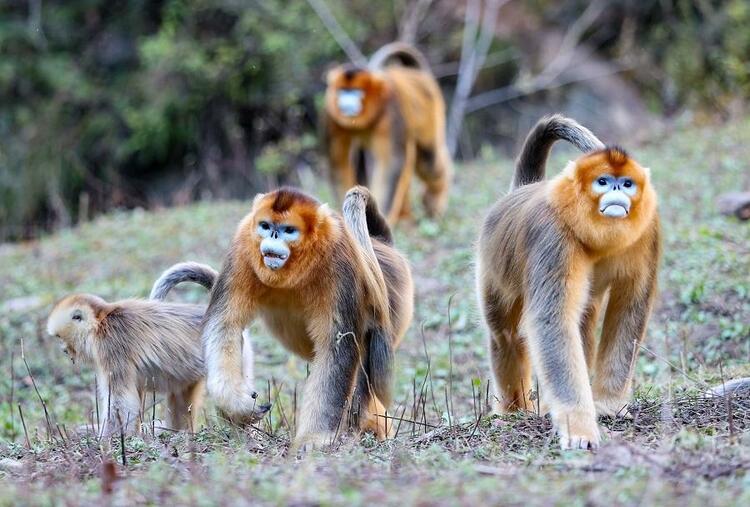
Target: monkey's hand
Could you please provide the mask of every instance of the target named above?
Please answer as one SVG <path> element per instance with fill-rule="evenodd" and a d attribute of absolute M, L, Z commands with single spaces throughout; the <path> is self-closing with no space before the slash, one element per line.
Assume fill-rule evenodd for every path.
<path fill-rule="evenodd" d="M 258 403 L 257 394 L 246 382 L 231 383 L 228 378 L 221 378 L 224 376 L 209 375 L 207 379 L 207 389 L 210 396 L 214 399 L 222 417 L 236 424 L 246 425 L 261 420 L 270 409 L 271 405 Z"/>
<path fill-rule="evenodd" d="M 566 450 L 570 449 L 597 450 L 600 444 L 600 435 L 594 414 L 579 410 L 569 410 L 553 416 L 553 423 L 558 433 L 560 440 L 561 449 Z"/>
<path fill-rule="evenodd" d="M 259 421 L 271 410 L 272 403 L 259 405 L 249 413 L 235 414 L 231 414 L 219 408 L 218 410 L 220 417 L 221 417 L 229 422 L 233 425 L 243 427 L 251 426 Z"/>

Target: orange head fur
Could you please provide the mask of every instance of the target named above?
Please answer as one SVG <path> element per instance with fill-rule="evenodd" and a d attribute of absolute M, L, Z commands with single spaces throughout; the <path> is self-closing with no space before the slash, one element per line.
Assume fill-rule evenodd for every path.
<path fill-rule="evenodd" d="M 337 67 L 328 72 L 326 79 L 327 83 L 325 98 L 325 106 L 328 116 L 342 127 L 355 130 L 368 128 L 382 114 L 387 100 L 390 95 L 390 87 L 382 74 L 349 65 Z M 348 107 L 353 107 L 350 111 Z"/>
<path fill-rule="evenodd" d="M 326 204 L 322 204 L 314 198 L 296 189 L 285 187 L 268 193 L 257 195 L 254 200 L 252 210 L 241 222 L 235 237 L 236 249 L 243 253 L 242 259 L 247 259 L 253 272 L 264 285 L 276 288 L 291 288 L 303 285 L 316 268 L 320 268 L 322 259 L 326 256 L 336 229 L 331 212 Z M 275 234 L 277 230 L 288 251 L 281 266 L 269 267 L 268 251 L 264 251 L 264 241 Z M 292 230 L 296 233 L 290 239 L 284 237 L 283 230 Z M 270 234 L 264 228 L 273 228 Z"/>
<path fill-rule="evenodd" d="M 551 182 L 549 198 L 560 212 L 563 219 L 587 248 L 600 253 L 611 252 L 625 248 L 637 241 L 655 218 L 657 202 L 656 194 L 651 184 L 649 170 L 641 166 L 619 147 L 608 147 L 602 150 L 585 155 L 574 162 L 570 162 L 564 171 Z"/>

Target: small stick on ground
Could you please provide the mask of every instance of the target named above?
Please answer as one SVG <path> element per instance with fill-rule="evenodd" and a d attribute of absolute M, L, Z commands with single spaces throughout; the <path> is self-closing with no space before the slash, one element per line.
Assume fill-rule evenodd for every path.
<path fill-rule="evenodd" d="M 31 449 L 31 446 L 28 434 L 27 428 L 20 403 L 18 405 L 18 409 L 22 425 L 24 432 L 27 448 Z"/>
<path fill-rule="evenodd" d="M 48 440 L 52 440 L 52 427 L 46 403 L 42 397 L 39 391 L 34 377 L 32 373 L 29 365 L 25 357 L 24 346 L 24 342 L 22 338 L 20 342 L 21 348 L 21 357 L 24 363 L 33 387 L 36 394 L 42 406 L 45 417 L 46 424 L 47 430 L 47 436 Z"/>
<path fill-rule="evenodd" d="M 15 439 L 16 435 L 15 427 L 14 422 L 14 413 L 13 409 L 14 399 L 15 377 L 14 360 L 14 351 L 11 351 L 11 358 L 10 362 L 11 374 L 11 384 L 9 404 L 9 413 L 11 425 L 11 439 Z"/>

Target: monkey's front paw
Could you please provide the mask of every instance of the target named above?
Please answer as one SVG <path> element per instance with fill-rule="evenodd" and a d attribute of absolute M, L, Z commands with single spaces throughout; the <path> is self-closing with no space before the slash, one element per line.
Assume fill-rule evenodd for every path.
<path fill-rule="evenodd" d="M 258 422 L 270 411 L 272 404 L 268 403 L 269 404 L 260 404 L 249 411 L 244 411 L 240 413 L 230 413 L 220 408 L 218 409 L 220 416 L 230 422 L 231 424 L 242 427 L 249 426 Z"/>
<path fill-rule="evenodd" d="M 559 436 L 561 449 L 566 450 L 570 449 L 597 450 L 600 444 L 600 435 L 594 414 L 567 412 L 556 418 L 555 426 Z"/>

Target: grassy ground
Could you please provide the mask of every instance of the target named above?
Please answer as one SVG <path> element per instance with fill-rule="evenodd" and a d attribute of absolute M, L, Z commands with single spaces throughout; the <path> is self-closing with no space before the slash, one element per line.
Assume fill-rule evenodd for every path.
<path fill-rule="evenodd" d="M 485 210 L 506 190 L 512 163 L 506 159 L 459 166 L 449 214 L 439 223 L 424 221 L 398 229 L 396 241 L 412 262 L 417 290 L 415 320 L 397 356 L 396 414 L 402 418 L 396 439 L 379 444 L 367 436 L 347 439 L 334 451 L 299 459 L 285 455 L 294 426 L 295 394 L 305 380 L 305 364 L 288 356 L 260 327 L 255 328 L 258 387 L 274 404 L 273 412 L 256 430 L 240 431 L 216 420 L 210 407 L 204 416 L 205 428 L 192 435 L 166 433 L 127 438 L 124 461 L 118 438 L 107 452 L 93 437 L 77 435 L 73 429 L 92 420 L 94 381 L 90 369 L 76 370 L 43 331 L 44 320 L 54 300 L 71 291 L 93 292 L 111 300 L 146 295 L 158 272 L 177 260 L 192 259 L 218 266 L 237 220 L 248 210 L 248 203 L 204 204 L 152 213 L 114 213 L 87 225 L 28 244 L 0 246 L 0 488 L 0 504 L 99 504 L 107 494 L 113 504 L 365 504 L 634 504 L 715 505 L 750 504 L 750 397 L 710 401 L 698 395 L 705 385 L 750 373 L 750 226 L 716 214 L 712 201 L 721 192 L 750 188 L 750 120 L 728 126 L 675 131 L 646 146 L 630 148 L 651 169 L 658 190 L 665 235 L 660 299 L 637 365 L 635 398 L 630 409 L 636 418 L 602 421 L 606 441 L 598 453 L 560 452 L 547 420 L 533 415 L 492 416 L 488 414 L 488 363 L 473 290 L 473 244 Z M 206 302 L 206 293 L 196 288 L 179 290 L 176 299 Z M 554 172 L 572 153 L 560 149 L 550 166 Z M 46 420 L 40 398 L 46 401 L 50 424 Z M 22 409 L 30 448 L 18 410 Z"/>

